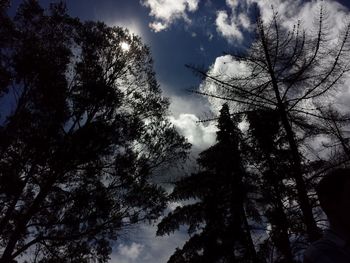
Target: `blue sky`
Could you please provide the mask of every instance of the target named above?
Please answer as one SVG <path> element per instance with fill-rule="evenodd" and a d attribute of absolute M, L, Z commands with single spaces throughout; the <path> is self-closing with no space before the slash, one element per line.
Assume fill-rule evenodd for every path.
<path fill-rule="evenodd" d="M 230 47 L 225 39 L 217 35 L 215 28 L 215 10 L 221 9 L 225 8 L 225 0 L 207 1 L 202 1 L 205 3 L 199 3 L 195 12 L 189 14 L 191 22 L 187 22 L 182 19 L 177 19 L 167 29 L 157 33 L 152 30 L 148 25 L 154 20 L 149 14 L 151 9 L 144 5 L 138 0 L 66 0 L 68 11 L 72 16 L 76 16 L 84 20 L 100 20 L 104 21 L 110 25 L 119 25 L 130 28 L 131 32 L 141 35 L 145 43 L 151 47 L 152 52 L 155 63 L 155 70 L 157 74 L 159 82 L 167 86 L 168 90 L 177 94 L 183 94 L 185 89 L 198 84 L 198 79 L 188 70 L 183 66 L 187 63 L 193 63 L 206 66 L 209 66 L 216 57 L 222 54 L 223 51 L 227 51 Z M 42 5 L 46 6 L 52 1 L 48 0 L 39 0 Z M 13 1 L 13 10 L 15 7 L 19 0 Z M 210 9 L 208 3 L 211 3 Z M 213 35 L 212 39 L 209 35 Z"/>
<path fill-rule="evenodd" d="M 201 81 L 183 66 L 186 64 L 194 64 L 206 67 L 211 67 L 211 72 L 216 73 L 220 72 L 231 73 L 239 70 L 239 65 L 232 63 L 228 66 L 229 59 L 223 56 L 223 52 L 239 49 L 249 44 L 249 36 L 253 29 L 253 16 L 255 11 L 259 10 L 264 20 L 268 20 L 271 14 L 271 4 L 275 7 L 283 21 L 283 25 L 288 28 L 300 18 L 306 28 L 313 23 L 313 18 L 317 16 L 321 1 L 285 0 L 67 0 L 68 11 L 72 16 L 76 16 L 84 20 L 101 20 L 110 25 L 127 27 L 133 33 L 140 35 L 145 43 L 150 46 L 154 60 L 154 67 L 158 80 L 165 95 L 169 96 L 172 102 L 171 106 L 172 114 L 169 118 L 181 133 L 185 135 L 198 151 L 207 147 L 215 140 L 215 124 L 195 124 L 199 118 L 216 111 L 215 102 L 192 95 L 184 90 L 191 88 L 198 88 Z M 125 231 L 115 247 L 111 262 L 116 263 L 155 262 L 165 262 L 177 246 L 181 246 L 187 237 L 183 230 L 169 237 L 161 237 L 155 238 L 155 226 L 141 225 Z M 323 0 L 332 32 L 332 37 L 336 38 L 337 34 L 345 22 L 349 21 L 349 13 L 350 1 L 344 0 Z M 19 0 L 13 2 L 12 12 L 17 7 Z M 41 0 L 42 5 L 47 6 L 51 1 Z M 350 99 L 350 91 L 342 97 Z"/>

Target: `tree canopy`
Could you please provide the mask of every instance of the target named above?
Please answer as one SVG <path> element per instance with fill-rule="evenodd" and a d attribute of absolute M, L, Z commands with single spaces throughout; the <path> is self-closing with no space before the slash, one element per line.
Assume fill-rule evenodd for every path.
<path fill-rule="evenodd" d="M 108 262 L 112 242 L 118 238 L 119 231 L 128 225 L 144 220 L 152 220 L 158 217 L 166 205 L 164 189 L 152 182 L 152 175 L 186 157 L 189 147 L 184 138 L 177 133 L 167 119 L 168 100 L 162 95 L 153 70 L 152 60 L 149 48 L 143 44 L 140 38 L 119 27 L 111 27 L 101 22 L 84 22 L 69 16 L 63 3 L 51 4 L 48 10 L 44 10 L 35 0 L 27 0 L 22 3 L 13 18 L 7 15 L 7 5 L 0 1 L 0 98 L 2 102 L 0 129 L 0 241 L 2 249 L 0 262 L 10 262 L 26 254 L 34 262 L 89 262 L 93 260 Z"/>

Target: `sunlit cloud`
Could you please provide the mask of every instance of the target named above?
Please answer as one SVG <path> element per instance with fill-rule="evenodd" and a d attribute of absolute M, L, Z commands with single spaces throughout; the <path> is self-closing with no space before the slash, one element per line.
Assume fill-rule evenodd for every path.
<path fill-rule="evenodd" d="M 244 32 L 252 30 L 252 25 L 256 22 L 247 14 L 256 6 L 259 8 L 262 18 L 265 22 L 271 20 L 274 12 L 278 14 L 282 24 L 286 28 L 290 29 L 300 21 L 302 22 L 301 26 L 307 30 L 313 27 L 319 16 L 321 6 L 323 6 L 324 12 L 324 18 L 326 23 L 329 28 L 332 28 L 331 33 L 332 37 L 336 37 L 345 24 L 349 22 L 349 10 L 338 2 L 333 0 L 319 0 L 313 1 L 291 0 L 226 0 L 226 5 L 229 10 L 221 10 L 217 12 L 216 21 L 216 27 L 219 34 L 225 38 L 228 42 L 232 43 L 236 41 L 241 42 L 244 38 Z"/>
<path fill-rule="evenodd" d="M 235 60 L 229 55 L 225 55 L 223 56 L 217 57 L 215 61 L 209 69 L 208 74 L 214 76 L 219 76 L 223 81 L 227 81 L 231 79 L 231 77 L 239 75 L 243 76 L 249 72 L 246 64 L 242 62 Z M 199 87 L 200 91 L 209 94 L 220 94 L 223 90 L 217 85 L 211 82 L 204 82 Z M 207 97 L 209 102 L 211 110 L 217 117 L 224 101 L 212 97 Z M 225 101 L 227 103 L 228 103 L 231 109 L 235 109 L 237 105 L 236 103 L 231 101 L 229 102 Z"/>
<path fill-rule="evenodd" d="M 195 147 L 198 149 L 205 149 L 211 146 L 215 143 L 217 127 L 215 122 L 210 122 L 206 125 L 197 121 L 200 119 L 194 114 L 181 114 L 177 119 L 171 115 L 170 120 L 178 131 Z"/>
<path fill-rule="evenodd" d="M 166 29 L 177 20 L 183 20 L 190 24 L 191 21 L 188 16 L 188 13 L 194 13 L 198 8 L 199 0 L 144 0 L 140 2 L 146 7 L 150 8 L 150 16 L 156 20 L 148 25 L 154 32 L 158 32 L 162 31 Z"/>
<path fill-rule="evenodd" d="M 227 39 L 227 40 L 232 41 L 236 40 L 241 41 L 243 40 L 243 34 L 240 29 L 238 23 L 234 19 L 230 19 L 226 11 L 218 11 L 217 13 L 216 24 L 217 30 L 221 35 Z"/>

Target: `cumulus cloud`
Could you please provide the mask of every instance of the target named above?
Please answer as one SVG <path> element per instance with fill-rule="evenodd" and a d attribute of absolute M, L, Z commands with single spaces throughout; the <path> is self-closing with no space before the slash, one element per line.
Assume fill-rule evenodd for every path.
<path fill-rule="evenodd" d="M 244 36 L 243 35 L 243 31 L 246 30 L 250 31 L 252 27 L 250 20 L 247 14 L 248 10 L 247 8 L 248 4 L 246 0 L 239 3 L 237 0 L 226 0 L 226 4 L 231 14 L 226 10 L 221 10 L 217 12 L 216 21 L 215 21 L 217 32 L 220 34 L 230 42 L 238 41 L 239 43 L 243 40 Z"/>
<path fill-rule="evenodd" d="M 232 77 L 237 76 L 243 76 L 249 73 L 249 69 L 247 68 L 247 64 L 238 61 L 233 59 L 230 55 L 226 55 L 215 58 L 215 61 L 207 73 L 212 76 L 218 76 L 221 80 L 225 81 L 229 81 Z M 226 91 L 220 88 L 220 86 L 216 85 L 209 81 L 204 81 L 200 86 L 200 91 L 209 94 L 217 95 L 218 94 L 222 94 Z M 210 109 L 217 117 L 224 101 L 213 97 L 207 97 L 210 105 Z M 231 110 L 235 109 L 237 105 L 233 102 L 229 102 L 225 101 L 225 102 L 229 104 Z"/>
<path fill-rule="evenodd" d="M 230 19 L 226 11 L 218 11 L 217 14 L 216 22 L 217 31 L 224 37 L 230 41 L 237 40 L 241 41 L 242 39 L 243 41 L 243 35 L 237 24 L 237 21 L 235 21 L 234 16 Z"/>
<path fill-rule="evenodd" d="M 168 28 L 171 24 L 180 19 L 184 20 L 189 23 L 191 21 L 188 17 L 188 12 L 195 12 L 198 8 L 199 0 L 175 0 L 177 1 L 171 0 L 143 0 L 142 4 L 150 9 L 150 16 L 154 17 L 155 21 L 149 24 L 150 28 L 156 32 L 159 32 Z"/>
<path fill-rule="evenodd" d="M 326 23 L 333 38 L 343 29 L 344 25 L 349 22 L 349 13 L 346 7 L 345 7 L 338 2 L 333 0 L 318 0 L 314 1 L 292 0 L 226 0 L 226 4 L 230 11 L 225 10 L 217 11 L 216 23 L 217 31 L 230 42 L 241 41 L 244 39 L 244 31 L 246 30 L 250 31 L 254 22 L 249 16 L 249 13 L 255 5 L 259 8 L 262 18 L 265 22 L 270 21 L 273 15 L 273 11 L 277 12 L 281 19 L 282 25 L 286 28 L 291 28 L 300 21 L 302 21 L 302 26 L 307 30 L 313 27 L 318 18 L 321 5 L 324 7 Z"/>
<path fill-rule="evenodd" d="M 203 123 L 198 123 L 199 118 L 193 114 L 188 114 L 180 114 L 178 118 L 171 116 L 170 120 L 178 131 L 184 136 L 185 136 L 192 145 L 198 149 L 204 150 L 214 144 L 216 139 L 216 134 L 217 128 L 215 122 L 210 122 L 206 125 Z"/>

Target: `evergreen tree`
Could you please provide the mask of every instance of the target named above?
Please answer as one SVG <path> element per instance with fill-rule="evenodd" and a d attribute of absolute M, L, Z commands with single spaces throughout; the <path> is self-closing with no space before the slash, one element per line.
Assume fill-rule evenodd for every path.
<path fill-rule="evenodd" d="M 292 234 L 293 225 L 295 226 L 297 222 L 291 220 L 285 204 L 286 200 L 290 201 L 295 199 L 291 194 L 291 190 L 284 183 L 285 180 L 291 180 L 290 167 L 291 167 L 290 152 L 286 142 L 285 135 L 281 129 L 281 125 L 279 115 L 277 111 L 267 110 L 261 110 L 257 111 L 252 111 L 247 114 L 249 125 L 250 142 L 249 145 L 254 162 L 260 175 L 260 180 L 255 181 L 261 181 L 258 192 L 261 197 L 261 203 L 267 222 L 271 227 L 269 234 L 270 245 L 268 249 L 274 256 L 274 262 L 294 262 L 292 246 L 290 239 Z M 272 252 L 276 247 L 277 253 Z M 298 223 L 300 224 L 300 218 Z"/>
<path fill-rule="evenodd" d="M 174 201 L 192 201 L 191 204 L 178 207 L 164 218 L 158 226 L 158 235 L 164 235 L 174 231 L 182 225 L 188 225 L 190 238 L 182 249 L 177 249 L 168 262 L 258 262 L 257 254 L 253 242 L 244 205 L 246 200 L 247 191 L 245 165 L 242 156 L 242 143 L 240 131 L 237 127 L 237 122 L 233 121 L 230 116 L 228 105 L 224 103 L 218 121 L 217 143 L 200 154 L 198 160 L 200 171 L 178 181 L 170 197 Z"/>

